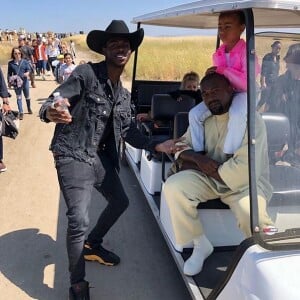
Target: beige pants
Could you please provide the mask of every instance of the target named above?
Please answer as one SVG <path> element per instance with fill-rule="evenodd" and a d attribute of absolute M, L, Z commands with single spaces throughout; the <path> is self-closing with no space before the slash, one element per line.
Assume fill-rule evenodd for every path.
<path fill-rule="evenodd" d="M 178 173 L 168 178 L 163 187 L 162 193 L 163 193 L 170 211 L 171 219 L 174 231 L 176 242 L 180 244 L 185 244 L 190 242 L 197 237 L 203 234 L 203 230 L 202 225 L 199 219 L 197 207 L 200 202 L 205 202 L 209 200 L 219 198 L 231 208 L 237 220 L 239 227 L 245 235 L 247 237 L 251 236 L 250 221 L 250 208 L 248 192 L 246 191 L 240 194 L 234 193 L 228 188 L 224 184 L 218 183 L 210 178 L 199 172 L 192 170 L 186 170 Z M 262 227 L 273 224 L 266 211 L 266 200 L 262 196 L 258 196 L 259 210 L 259 222 Z"/>

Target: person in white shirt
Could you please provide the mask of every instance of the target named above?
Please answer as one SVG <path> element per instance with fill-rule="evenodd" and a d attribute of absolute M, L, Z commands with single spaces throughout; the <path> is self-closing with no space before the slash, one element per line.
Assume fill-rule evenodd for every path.
<path fill-rule="evenodd" d="M 48 59 L 48 67 L 50 71 L 50 68 L 54 76 L 55 70 L 55 66 L 51 63 L 56 60 L 58 55 L 60 54 L 60 50 L 59 50 L 58 46 L 56 46 L 52 38 L 49 38 L 47 44 L 46 48 L 46 52 Z"/>
<path fill-rule="evenodd" d="M 76 67 L 77 66 L 73 63 L 73 59 L 72 54 L 68 53 L 66 53 L 65 52 L 64 57 L 65 64 L 62 65 L 60 69 L 59 79 L 59 83 L 61 83 L 67 80 L 73 71 Z"/>
<path fill-rule="evenodd" d="M 64 60 L 64 56 L 63 54 L 59 54 L 57 57 L 57 59 L 51 64 L 54 64 L 55 68 L 55 74 L 54 72 L 55 79 L 57 83 L 62 83 L 59 80 L 61 79 L 62 81 L 62 76 L 60 76 L 61 72 L 61 67 L 65 64 Z"/>

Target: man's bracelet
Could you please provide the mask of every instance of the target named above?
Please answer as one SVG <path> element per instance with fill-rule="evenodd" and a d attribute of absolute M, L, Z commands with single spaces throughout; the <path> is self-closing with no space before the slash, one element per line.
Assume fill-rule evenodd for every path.
<path fill-rule="evenodd" d="M 9 102 L 5 101 L 3 101 L 3 105 L 9 105 Z"/>

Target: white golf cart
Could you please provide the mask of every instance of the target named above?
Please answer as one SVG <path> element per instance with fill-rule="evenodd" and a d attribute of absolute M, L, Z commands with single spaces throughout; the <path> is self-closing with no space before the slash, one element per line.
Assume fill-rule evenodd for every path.
<path fill-rule="evenodd" d="M 249 181 L 251 205 L 251 219 L 252 237 L 246 240 L 238 228 L 234 217 L 229 208 L 216 199 L 199 205 L 199 214 L 205 233 L 214 247 L 214 252 L 205 262 L 202 272 L 193 277 L 186 277 L 182 271 L 184 261 L 191 252 L 190 245 L 178 245 L 175 241 L 167 204 L 160 196 L 162 177 L 171 163 L 162 163 L 159 158 L 150 157 L 148 153 L 127 145 L 125 152 L 127 161 L 133 170 L 140 184 L 180 271 L 194 299 L 226 299 L 295 300 L 300 298 L 300 165 L 287 164 L 283 158 L 270 159 L 270 179 L 274 189 L 272 198 L 268 204 L 268 211 L 277 229 L 265 233 L 259 226 L 255 168 L 255 118 L 257 98 L 257 83 L 255 77 L 255 54 L 259 57 L 260 64 L 263 55 L 269 52 L 273 41 L 280 38 L 283 44 L 282 57 L 285 55 L 288 45 L 296 43 L 296 34 L 278 34 L 273 30 L 280 28 L 300 28 L 300 1 L 238 1 L 204 0 L 190 3 L 136 17 L 132 20 L 139 27 L 143 25 L 147 36 L 147 26 L 176 27 L 206 29 L 217 29 L 219 12 L 231 10 L 243 10 L 246 21 L 246 32 L 248 71 L 248 120 L 249 160 Z M 136 51 L 135 56 L 132 89 L 132 99 L 137 112 L 150 108 L 154 98 L 162 98 L 166 92 L 179 86 L 179 82 L 165 82 L 138 80 L 137 68 L 139 61 L 139 55 Z M 282 113 L 262 112 L 267 127 L 269 152 L 271 156 L 282 152 L 291 142 L 298 127 Z M 282 60 L 280 74 L 285 73 L 284 64 Z M 263 34 L 254 35 L 258 29 L 264 30 Z M 267 28 L 272 28 L 272 35 L 266 32 Z M 201 59 L 201 48 L 198 55 L 196 59 Z M 300 95 L 298 94 L 298 105 L 300 105 Z M 300 112 L 296 106 L 294 110 Z M 172 113 L 179 113 L 178 109 Z"/>

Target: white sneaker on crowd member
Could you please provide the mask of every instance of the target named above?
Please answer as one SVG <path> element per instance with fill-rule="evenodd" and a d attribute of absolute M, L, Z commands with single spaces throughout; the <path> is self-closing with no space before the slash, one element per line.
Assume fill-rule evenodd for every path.
<path fill-rule="evenodd" d="M 0 161 L 0 173 L 3 172 L 7 171 L 7 168 L 3 162 L 4 161 Z"/>
<path fill-rule="evenodd" d="M 193 276 L 201 272 L 205 259 L 213 252 L 213 247 L 212 245 L 205 235 L 201 235 L 201 236 L 193 240 L 194 246 L 192 255 L 185 261 L 184 266 L 184 274 L 189 276 Z"/>

